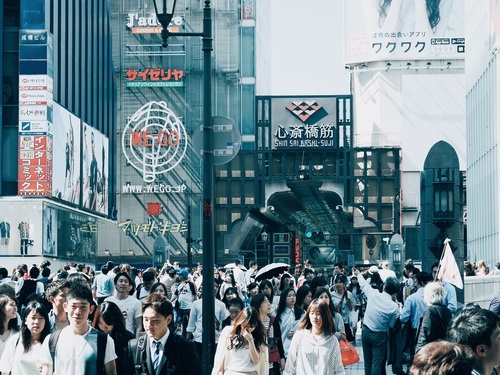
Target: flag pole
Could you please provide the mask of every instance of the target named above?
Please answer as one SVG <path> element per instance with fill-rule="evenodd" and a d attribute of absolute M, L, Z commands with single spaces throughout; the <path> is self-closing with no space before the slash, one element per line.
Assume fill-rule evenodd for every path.
<path fill-rule="evenodd" d="M 437 277 L 439 273 L 439 271 L 442 265 L 442 261 L 445 253 L 446 245 L 447 243 L 451 242 L 450 238 L 447 237 L 443 242 L 443 248 L 441 256 L 439 262 L 437 271 L 434 277 L 434 281 L 435 283 L 437 281 Z"/>

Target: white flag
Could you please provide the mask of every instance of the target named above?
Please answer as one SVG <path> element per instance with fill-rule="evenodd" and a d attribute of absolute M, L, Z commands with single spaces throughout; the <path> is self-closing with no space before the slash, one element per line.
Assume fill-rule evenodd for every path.
<path fill-rule="evenodd" d="M 463 290 L 463 283 L 460 271 L 457 264 L 449 243 L 450 239 L 447 238 L 444 242 L 445 242 L 444 255 L 441 260 L 438 274 L 437 278 L 442 281 L 445 281 L 450 283 Z"/>

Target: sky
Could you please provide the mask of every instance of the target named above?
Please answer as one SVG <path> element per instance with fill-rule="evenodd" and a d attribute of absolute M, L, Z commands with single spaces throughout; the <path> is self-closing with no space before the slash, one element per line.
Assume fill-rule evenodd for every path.
<path fill-rule="evenodd" d="M 344 29 L 343 0 L 258 0 L 257 5 L 257 49 L 256 53 L 257 61 L 257 95 L 328 95 L 349 94 L 349 76 L 344 68 Z"/>

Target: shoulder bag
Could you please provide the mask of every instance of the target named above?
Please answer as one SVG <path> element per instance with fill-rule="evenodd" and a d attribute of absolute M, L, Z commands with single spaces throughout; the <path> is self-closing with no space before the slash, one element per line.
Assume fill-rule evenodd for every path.
<path fill-rule="evenodd" d="M 274 338 L 274 329 L 273 325 L 275 320 L 275 317 L 270 317 L 270 319 L 268 331 L 268 335 L 269 355 L 269 362 L 279 362 L 280 360 L 280 354 L 279 354 L 277 342 L 278 338 Z"/>

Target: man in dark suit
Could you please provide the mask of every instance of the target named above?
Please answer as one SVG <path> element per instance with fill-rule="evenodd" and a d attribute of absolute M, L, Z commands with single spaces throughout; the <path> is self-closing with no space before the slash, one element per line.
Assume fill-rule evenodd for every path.
<path fill-rule="evenodd" d="M 202 375 L 204 372 L 197 352 L 193 343 L 172 332 L 169 331 L 168 326 L 172 320 L 173 314 L 173 309 L 172 305 L 166 298 L 159 295 L 160 294 L 152 293 L 144 301 L 142 307 L 143 324 L 145 332 L 136 339 L 130 340 L 125 358 L 127 362 L 128 375 L 137 375 L 141 374 L 158 375 L 172 375 L 176 374 L 189 375 Z"/>

